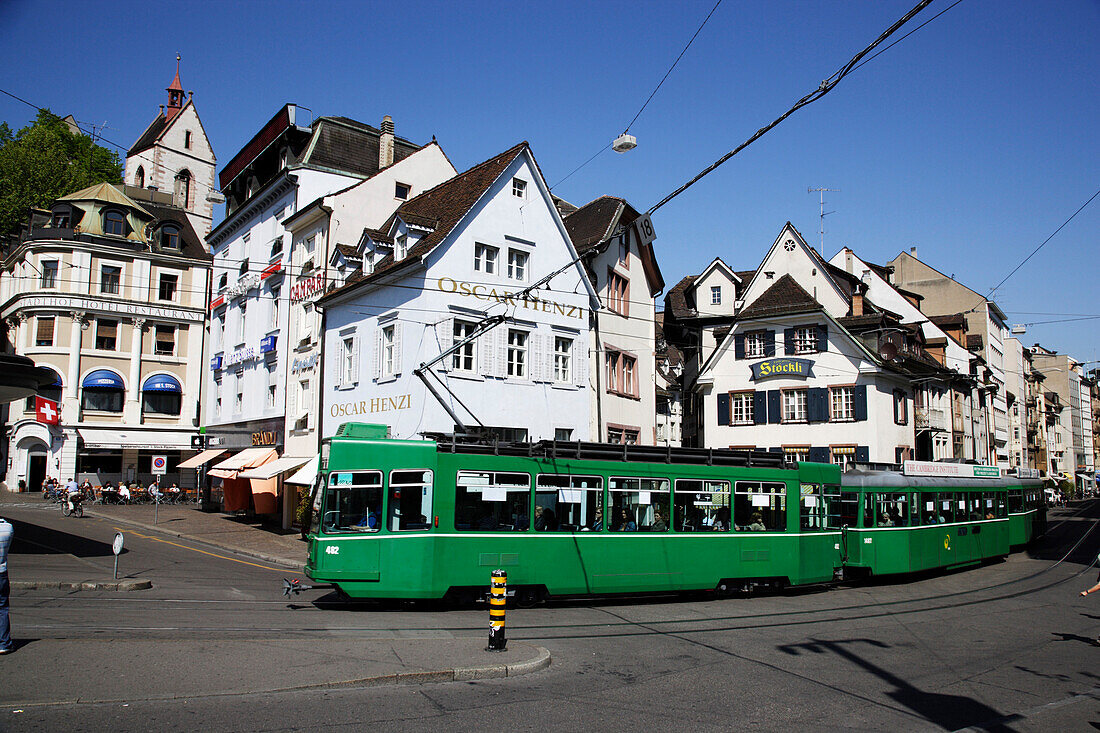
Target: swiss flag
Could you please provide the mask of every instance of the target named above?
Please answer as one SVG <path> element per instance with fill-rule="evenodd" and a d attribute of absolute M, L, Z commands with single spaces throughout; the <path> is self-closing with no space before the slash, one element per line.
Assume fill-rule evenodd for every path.
<path fill-rule="evenodd" d="M 38 396 L 35 397 L 36 408 L 36 421 L 42 423 L 52 425 L 59 425 L 59 411 L 57 402 Z"/>

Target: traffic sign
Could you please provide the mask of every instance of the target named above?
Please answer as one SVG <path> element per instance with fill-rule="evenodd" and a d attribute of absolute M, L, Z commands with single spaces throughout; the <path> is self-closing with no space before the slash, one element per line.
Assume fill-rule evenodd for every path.
<path fill-rule="evenodd" d="M 633 222 L 640 244 L 647 245 L 651 243 L 655 240 L 656 236 L 650 216 L 647 214 L 642 214 Z"/>
<path fill-rule="evenodd" d="M 151 473 L 157 475 L 165 475 L 167 472 L 167 457 L 163 455 L 156 455 L 152 457 L 151 466 Z"/>

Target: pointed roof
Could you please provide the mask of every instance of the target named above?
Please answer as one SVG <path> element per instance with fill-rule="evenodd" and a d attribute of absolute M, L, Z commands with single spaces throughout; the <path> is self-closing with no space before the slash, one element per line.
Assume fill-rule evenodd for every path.
<path fill-rule="evenodd" d="M 563 217 L 563 221 L 578 253 L 582 254 L 593 247 L 609 235 L 624 208 L 630 206 L 622 198 L 604 195 Z M 633 214 L 630 218 L 630 222 L 638 216 L 637 212 L 632 210 Z"/>
<path fill-rule="evenodd" d="M 126 195 L 120 190 L 111 184 L 103 182 L 65 196 L 59 197 L 58 201 L 94 201 L 111 204 L 115 204 L 136 209 L 150 218 L 155 218 L 147 209 Z"/>
<path fill-rule="evenodd" d="M 180 81 L 179 70 L 179 61 L 177 57 L 177 63 L 176 72 L 173 80 L 168 88 L 165 89 L 168 91 L 175 91 L 184 92 Z"/>
<path fill-rule="evenodd" d="M 159 113 L 138 139 L 127 152 L 127 158 L 134 155 L 153 146 L 167 127 L 168 119 L 163 113 Z"/>
<path fill-rule="evenodd" d="M 788 274 L 784 274 L 751 304 L 738 314 L 737 320 L 742 320 L 823 310 L 822 306 Z"/>

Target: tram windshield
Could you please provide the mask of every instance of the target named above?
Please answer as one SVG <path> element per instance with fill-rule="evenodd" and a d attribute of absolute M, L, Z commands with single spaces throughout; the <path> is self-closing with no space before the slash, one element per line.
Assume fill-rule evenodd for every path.
<path fill-rule="evenodd" d="M 377 532 L 381 528 L 382 494 L 382 474 L 378 471 L 362 471 L 360 472 L 334 472 L 329 474 L 327 487 L 325 491 L 321 528 L 325 533 L 342 532 Z"/>

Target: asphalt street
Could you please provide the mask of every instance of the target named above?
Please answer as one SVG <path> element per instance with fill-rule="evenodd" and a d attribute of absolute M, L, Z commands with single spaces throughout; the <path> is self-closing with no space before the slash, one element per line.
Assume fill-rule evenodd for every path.
<path fill-rule="evenodd" d="M 120 558 L 120 576 L 152 580 L 152 589 L 128 592 L 23 590 L 12 592 L 12 617 L 18 652 L 0 659 L 0 730 L 288 730 L 333 728 L 426 730 L 488 728 L 543 729 L 688 727 L 705 730 L 1054 730 L 1088 730 L 1100 727 L 1100 602 L 1077 595 L 1097 578 L 1100 501 L 1053 512 L 1047 538 L 1007 560 L 963 571 L 832 588 L 718 600 L 705 596 L 560 601 L 507 613 L 509 644 L 549 649 L 550 667 L 512 678 L 424 684 L 317 686 L 297 691 L 286 687 L 323 678 L 325 670 L 353 674 L 353 659 L 389 639 L 415 640 L 427 658 L 465 643 L 472 664 L 485 658 L 475 641 L 487 633 L 485 608 L 451 608 L 430 604 L 341 604 L 328 591 L 316 590 L 288 599 L 281 597 L 282 579 L 296 577 L 286 569 L 183 539 L 124 528 L 127 550 Z M 4 505 L 19 538 L 9 562 L 12 581 L 36 572 L 111 577 L 113 524 L 101 518 L 66 519 L 42 504 Z M 96 680 L 99 693 L 75 701 L 45 684 L 26 689 L 37 668 L 51 670 L 59 688 L 73 674 Z M 235 666 L 251 671 L 228 680 L 218 670 Z"/>

